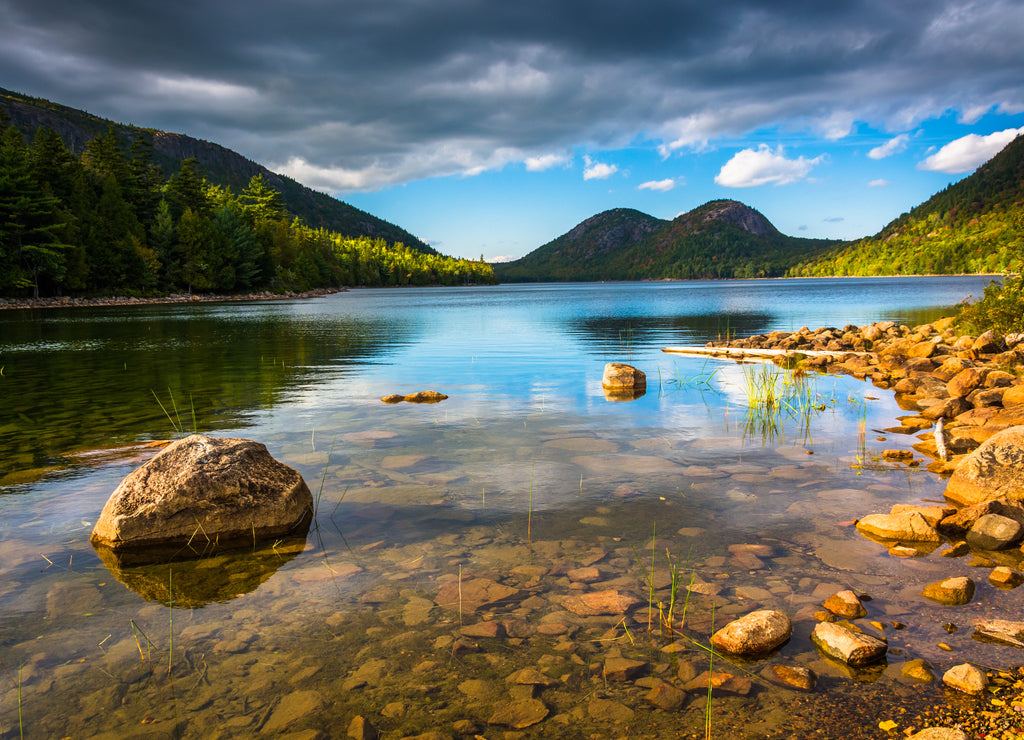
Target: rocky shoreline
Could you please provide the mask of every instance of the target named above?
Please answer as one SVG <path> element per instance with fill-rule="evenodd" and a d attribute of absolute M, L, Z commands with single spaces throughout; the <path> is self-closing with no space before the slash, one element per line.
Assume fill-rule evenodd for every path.
<path fill-rule="evenodd" d="M 996 588 L 1013 589 L 1024 583 L 1024 373 L 1024 334 L 1002 336 L 992 330 L 977 337 L 956 334 L 951 317 L 913 328 L 891 322 L 791 332 L 780 331 L 706 345 L 704 353 L 744 359 L 747 355 L 765 357 L 797 373 L 818 372 L 850 375 L 895 392 L 896 401 L 908 414 L 899 418 L 901 424 L 884 432 L 918 436 L 913 449 L 932 460 L 927 469 L 949 479 L 945 493 L 947 505 L 924 506 L 894 505 L 889 513 L 869 514 L 855 521 L 858 532 L 884 546 L 893 557 L 918 557 L 943 548 L 938 554 L 951 559 L 967 558 L 970 565 L 989 569 L 988 579 Z M 1001 694 L 992 705 L 1011 708 L 1005 712 L 962 711 L 954 702 L 946 709 L 915 718 L 922 725 L 943 728 L 911 737 L 964 738 L 966 729 L 974 736 L 1019 737 L 1022 693 L 1015 676 L 963 663 L 942 676 L 945 686 L 967 695 Z M 850 665 L 858 665 L 870 647 L 875 651 L 866 663 L 885 655 L 886 644 L 861 630 L 853 620 L 867 615 L 858 602 L 849 612 L 828 603 L 814 616 L 820 620 L 813 639 L 820 649 Z M 976 583 L 961 575 L 927 585 L 921 595 L 938 603 L 954 606 L 970 603 Z M 975 638 L 1024 648 L 1024 622 L 985 618 L 975 623 Z M 885 450 L 883 459 L 917 463 L 902 450 Z M 847 599 L 857 601 L 857 595 L 850 592 Z"/>
<path fill-rule="evenodd" d="M 224 295 L 220 294 L 176 294 L 152 297 L 138 297 L 114 296 L 89 298 L 71 297 L 66 296 L 28 299 L 0 298 L 0 309 L 25 309 L 66 308 L 163 304 L 263 301 L 304 299 L 324 296 L 342 292 L 347 292 L 348 288 L 324 288 L 301 292 L 292 292 L 274 293 L 267 291 L 252 293 Z"/>

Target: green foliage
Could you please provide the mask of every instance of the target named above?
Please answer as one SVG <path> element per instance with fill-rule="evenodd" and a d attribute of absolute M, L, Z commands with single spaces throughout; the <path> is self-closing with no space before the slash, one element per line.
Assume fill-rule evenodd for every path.
<path fill-rule="evenodd" d="M 950 186 L 889 224 L 877 235 L 841 245 L 794 267 L 788 273 L 793 276 L 947 274 L 1019 272 L 1024 266 L 1024 137 L 1019 137 L 970 176 Z"/>
<path fill-rule="evenodd" d="M 282 196 L 257 173 L 238 196 L 226 187 L 207 182 L 197 160 L 185 160 L 169 179 L 155 163 L 151 146 L 138 138 L 126 147 L 112 126 L 89 141 L 80 160 L 70 153 L 56 133 L 40 128 L 30 148 L 14 125 L 6 127 L 0 138 L 0 295 L 13 296 L 49 294 L 156 294 L 178 292 L 289 291 L 348 285 L 414 285 L 484 283 L 495 282 L 490 264 L 446 257 L 377 238 L 347 236 L 322 228 L 311 228 L 287 212 Z"/>
<path fill-rule="evenodd" d="M 975 303 L 965 303 L 956 318 L 956 326 L 966 333 L 979 334 L 991 329 L 1004 334 L 1024 332 L 1024 275 L 1008 276 L 1000 282 L 993 281 L 985 288 L 983 297 Z"/>

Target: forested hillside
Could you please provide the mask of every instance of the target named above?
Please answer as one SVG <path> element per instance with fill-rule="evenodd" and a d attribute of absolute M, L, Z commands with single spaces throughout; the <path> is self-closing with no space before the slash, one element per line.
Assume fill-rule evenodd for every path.
<path fill-rule="evenodd" d="M 537 281 L 750 278 L 780 276 L 800 260 L 832 246 L 836 242 L 796 238 L 783 235 L 759 212 L 739 202 L 716 199 L 670 221 L 665 221 L 631 209 L 614 209 L 591 217 L 563 235 L 516 261 L 495 266 L 497 276 L 502 282 Z"/>
<path fill-rule="evenodd" d="M 938 274 L 1020 272 L 1024 266 L 1024 137 L 1019 137 L 970 176 L 950 186 L 889 224 L 877 235 L 841 245 L 794 267 L 789 273 L 794 276 Z"/>
<path fill-rule="evenodd" d="M 92 295 L 151 295 L 185 291 L 226 293 L 257 290 L 299 290 L 346 285 L 411 285 L 494 282 L 492 267 L 481 262 L 458 260 L 365 236 L 350 236 L 308 225 L 288 211 L 280 193 L 256 173 L 240 191 L 210 182 L 196 160 L 187 158 L 169 178 L 158 163 L 149 138 L 123 139 L 112 125 L 86 143 L 80 157 L 72 153 L 53 129 L 39 127 L 30 142 L 0 111 L 0 296 Z"/>
<path fill-rule="evenodd" d="M 184 135 L 112 122 L 82 111 L 43 99 L 27 96 L 0 88 L 0 116 L 5 112 L 29 141 L 40 128 L 49 128 L 57 133 L 71 153 L 80 156 L 93 138 L 112 129 L 122 143 L 140 139 L 152 146 L 153 160 L 168 176 L 176 173 L 188 158 L 196 161 L 210 183 L 226 187 L 237 193 L 256 175 L 261 175 L 265 183 L 279 192 L 288 211 L 312 227 L 322 227 L 345 236 L 379 238 L 389 242 L 400 242 L 418 251 L 434 254 L 434 250 L 404 229 L 332 197 L 306 187 L 288 177 L 275 173 L 235 152 L 217 144 Z"/>

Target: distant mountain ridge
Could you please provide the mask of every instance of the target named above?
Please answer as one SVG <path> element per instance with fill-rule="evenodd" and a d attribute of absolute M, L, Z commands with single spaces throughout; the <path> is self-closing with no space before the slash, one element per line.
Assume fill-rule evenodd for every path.
<path fill-rule="evenodd" d="M 717 199 L 668 221 L 626 208 L 608 210 L 587 219 L 563 235 L 516 261 L 495 265 L 496 276 L 503 282 L 540 281 L 659 279 L 740 278 L 778 276 L 802 259 L 836 243 L 832 241 L 794 238 L 781 234 L 763 214 L 737 201 Z"/>
<path fill-rule="evenodd" d="M 184 159 L 193 158 L 198 161 L 205 175 L 212 183 L 228 187 L 234 192 L 240 192 L 254 175 L 261 174 L 265 182 L 279 192 L 288 210 L 314 228 L 322 227 L 346 236 L 379 238 L 392 243 L 398 242 L 426 254 L 438 254 L 435 250 L 404 229 L 325 194 L 313 190 L 286 176 L 275 173 L 237 153 L 220 145 L 185 135 L 113 122 L 74 108 L 0 88 L 0 108 L 6 112 L 14 125 L 31 137 L 38 128 L 47 127 L 55 131 L 73 153 L 81 154 L 89 141 L 112 126 L 123 140 L 130 141 L 142 136 L 153 144 L 156 162 L 170 175 L 179 170 Z"/>

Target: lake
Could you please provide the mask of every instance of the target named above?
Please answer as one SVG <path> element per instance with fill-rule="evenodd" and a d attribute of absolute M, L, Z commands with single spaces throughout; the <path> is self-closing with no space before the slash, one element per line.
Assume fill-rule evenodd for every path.
<path fill-rule="evenodd" d="M 527 720 L 500 717 L 503 707 L 547 714 L 521 730 L 525 737 L 703 737 L 709 700 L 699 675 L 710 668 L 736 677 L 710 697 L 712 737 L 874 737 L 879 721 L 944 700 L 941 687 L 916 683 L 900 673 L 904 661 L 923 657 L 940 673 L 967 658 L 990 667 L 1019 664 L 1019 651 L 972 641 L 970 623 L 980 615 L 1019 613 L 1022 597 L 990 587 L 982 571 L 973 603 L 950 610 L 918 596 L 924 583 L 977 570 L 937 554 L 902 560 L 856 533 L 849 520 L 899 504 L 941 500 L 944 482 L 921 468 L 880 462 L 882 449 L 907 449 L 917 439 L 884 432 L 903 414 L 888 391 L 845 377 L 779 378 L 794 401 L 769 419 L 750 412 L 744 387 L 751 369 L 732 362 L 664 354 L 662 348 L 769 331 L 890 320 L 914 326 L 948 314 L 969 294 L 980 296 L 988 277 L 935 277 L 539 285 L 457 288 L 356 290 L 303 301 L 0 311 L 0 729 L 5 737 L 344 737 L 353 718 L 361 715 L 390 739 L 436 731 L 496 737 Z M 309 535 L 203 560 L 142 568 L 104 564 L 88 542 L 94 519 L 121 478 L 156 452 L 144 444 L 193 432 L 255 439 L 304 476 L 318 502 Z M 823 659 L 808 639 L 824 598 L 845 587 L 867 592 L 869 614 L 890 642 L 888 662 L 857 672 Z M 780 609 L 794 620 L 793 639 L 763 661 L 730 661 L 702 650 L 712 629 L 757 608 Z M 628 403 L 606 398 L 600 383 L 605 362 L 628 362 L 647 372 L 647 394 Z M 579 616 L 562 606 L 572 596 L 608 588 L 636 597 L 627 616 Z M 820 676 L 814 693 L 800 694 L 772 685 L 758 675 L 769 663 L 808 667 Z M 655 708 L 648 694 L 661 680 L 689 690 L 678 712 Z M 437 389 L 450 397 L 439 404 L 382 404 L 381 396 Z M 639 676 L 617 681 L 608 661 L 637 660 Z"/>

